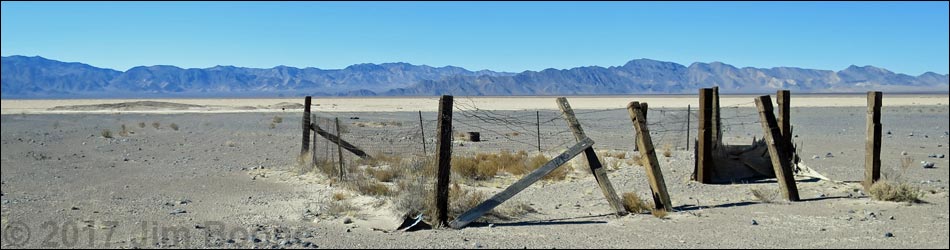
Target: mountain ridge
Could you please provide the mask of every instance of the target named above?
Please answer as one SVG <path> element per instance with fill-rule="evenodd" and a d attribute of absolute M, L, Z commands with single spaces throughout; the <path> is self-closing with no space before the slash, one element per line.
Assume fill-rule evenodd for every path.
<path fill-rule="evenodd" d="M 631 60 L 620 66 L 586 66 L 567 69 L 548 69 L 515 73 L 486 70 L 473 71 L 451 65 L 436 67 L 399 62 L 354 64 L 341 69 L 299 68 L 281 65 L 270 68 L 255 68 L 221 65 L 205 68 L 183 68 L 171 65 L 136 66 L 124 71 L 101 68 L 78 62 L 63 62 L 36 56 L 3 56 L 0 77 L 2 98 L 114 98 L 157 97 L 250 97 L 315 95 L 320 96 L 425 96 L 449 94 L 479 96 L 534 95 L 680 94 L 693 93 L 698 88 L 716 86 L 724 93 L 771 93 L 778 89 L 787 89 L 802 93 L 845 93 L 878 90 L 892 92 L 949 92 L 950 77 L 932 72 L 926 72 L 918 76 L 897 73 L 871 65 L 859 66 L 853 65 L 838 71 L 783 66 L 770 68 L 738 67 L 721 62 L 695 62 L 687 66 L 676 63 L 643 58 Z"/>

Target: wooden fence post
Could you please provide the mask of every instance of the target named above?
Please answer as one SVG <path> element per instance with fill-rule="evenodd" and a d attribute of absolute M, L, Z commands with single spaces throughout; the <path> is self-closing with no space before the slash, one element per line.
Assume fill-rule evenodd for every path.
<path fill-rule="evenodd" d="M 876 182 L 880 180 L 881 174 L 881 165 L 882 129 L 881 118 L 882 96 L 882 92 L 869 91 L 867 94 L 867 129 L 865 166 L 866 170 L 864 184 L 867 190 Z"/>
<path fill-rule="evenodd" d="M 592 173 L 609 203 L 615 209 L 617 216 L 622 216 L 628 214 L 621 203 L 620 199 L 606 175 L 606 171 L 603 167 L 594 149 L 592 147 L 585 149 L 584 153 Z M 577 141 L 582 141 L 587 137 L 583 129 L 577 119 L 574 112 L 566 98 L 560 96 L 556 101 L 564 117 L 572 131 Z"/>
<path fill-rule="evenodd" d="M 722 137 L 721 118 L 720 105 L 719 86 L 712 87 L 712 115 L 711 124 L 712 131 L 711 139 L 713 149 L 718 149 L 722 144 Z"/>
<path fill-rule="evenodd" d="M 657 159 L 655 150 L 648 127 L 648 123 L 646 119 L 645 112 L 647 106 L 646 103 L 631 102 L 628 106 L 628 111 L 633 123 L 636 133 L 641 135 L 635 143 L 641 146 L 641 156 L 647 157 L 645 169 L 648 177 L 656 209 L 659 210 L 669 211 L 673 208 L 670 199 L 662 172 Z"/>
<path fill-rule="evenodd" d="M 794 151 L 794 147 L 791 142 L 792 134 L 791 135 L 790 112 L 790 90 L 781 90 L 777 92 L 776 101 L 778 105 L 778 124 L 783 140 L 781 143 L 784 146 L 787 159 L 791 160 L 795 153 Z"/>
<path fill-rule="evenodd" d="M 304 112 L 302 122 L 302 131 L 303 129 L 302 138 L 302 146 L 300 155 L 303 156 L 310 151 L 310 145 L 309 138 L 310 140 L 311 120 L 311 96 L 305 96 Z"/>
<path fill-rule="evenodd" d="M 312 145 L 311 158 L 311 162 L 314 167 L 315 165 L 316 167 L 318 158 L 317 155 L 318 140 L 317 139 L 318 133 L 314 132 L 312 134 L 312 138 L 311 142 L 313 146 Z M 311 119 L 312 123 L 311 123 L 309 128 L 307 129 L 315 130 L 317 121 L 317 119 L 315 115 L 311 115 Z"/>
<path fill-rule="evenodd" d="M 691 110 L 691 105 L 688 105 L 687 107 L 686 120 L 686 129 L 685 127 L 686 133 L 686 150 L 689 150 L 690 146 L 690 130 Z"/>
<path fill-rule="evenodd" d="M 765 137 L 774 171 L 778 182 L 780 185 L 785 197 L 790 201 L 800 201 L 799 195 L 791 166 L 791 162 L 786 156 L 784 145 L 780 143 L 783 141 L 780 130 L 777 124 L 770 96 L 759 96 L 755 99 L 760 117 L 760 122 L 765 133 Z"/>
<path fill-rule="evenodd" d="M 335 120 L 336 126 L 337 138 L 336 142 L 339 162 L 340 174 L 340 180 L 343 181 L 345 180 L 345 165 L 342 152 L 342 132 L 339 121 L 339 120 L 338 116 Z"/>
<path fill-rule="evenodd" d="M 541 139 L 540 124 L 540 112 L 538 111 L 536 111 L 537 129 L 537 137 L 538 149 L 539 153 L 542 153 Z"/>
<path fill-rule="evenodd" d="M 420 129 L 422 140 L 423 152 L 424 154 L 422 155 L 427 155 L 427 151 L 426 140 L 425 136 L 424 129 L 422 114 L 421 109 L 418 114 L 419 114 Z"/>
<path fill-rule="evenodd" d="M 436 203 L 437 215 L 436 222 L 438 227 L 447 226 L 448 220 L 448 207 L 452 149 L 452 122 L 453 96 L 447 95 L 443 95 L 440 99 L 437 130 L 438 143 L 437 146 L 437 157 L 436 161 L 438 166 L 436 193 Z"/>
<path fill-rule="evenodd" d="M 712 125 L 713 93 L 711 88 L 704 88 L 699 91 L 700 102 L 699 113 L 699 118 L 698 137 L 696 167 L 694 178 L 695 181 L 706 184 L 712 183 L 713 166 L 712 151 L 712 132 L 711 123 Z"/>
<path fill-rule="evenodd" d="M 641 103 L 642 107 L 643 107 L 642 110 L 644 114 L 644 119 L 646 119 L 647 111 L 648 113 L 647 103 Z M 639 141 L 640 136 L 639 131 L 635 131 L 634 138 L 634 142 L 635 142 Z M 640 152 L 641 150 L 639 144 L 635 143 L 634 146 L 634 151 L 636 152 Z"/>

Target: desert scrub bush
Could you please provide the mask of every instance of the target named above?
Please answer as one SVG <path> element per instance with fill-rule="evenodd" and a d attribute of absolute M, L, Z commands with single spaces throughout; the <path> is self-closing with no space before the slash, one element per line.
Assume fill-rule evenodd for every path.
<path fill-rule="evenodd" d="M 354 183 L 355 188 L 354 189 L 361 194 L 365 195 L 374 196 L 392 196 L 395 194 L 387 185 L 371 180 L 358 180 L 350 183 Z"/>
<path fill-rule="evenodd" d="M 179 126 L 175 123 L 171 123 L 169 126 L 172 130 L 177 131 L 179 130 Z"/>
<path fill-rule="evenodd" d="M 130 136 L 130 132 L 125 124 L 123 124 L 122 123 L 120 132 L 119 133 L 118 132 L 119 136 L 126 137 Z"/>
<path fill-rule="evenodd" d="M 146 123 L 144 122 L 139 122 L 138 125 L 139 128 L 144 128 L 146 127 Z"/>
<path fill-rule="evenodd" d="M 354 206 L 347 200 L 337 200 L 335 201 L 328 201 L 329 204 L 319 211 L 320 216 L 326 218 L 336 218 L 346 216 L 354 216 L 360 209 Z"/>
<path fill-rule="evenodd" d="M 527 153 L 523 151 L 515 153 L 507 151 L 503 151 L 499 153 L 479 153 L 472 157 L 460 156 L 453 157 L 452 164 L 452 171 L 461 176 L 470 179 L 478 181 L 490 180 L 501 172 L 505 172 L 514 175 L 523 175 L 528 174 L 542 166 L 550 160 L 546 156 L 538 155 L 529 158 Z M 569 164 L 565 164 L 543 178 L 547 180 L 563 180 L 572 169 Z"/>
<path fill-rule="evenodd" d="M 340 192 L 335 192 L 331 197 L 333 201 L 340 201 L 345 200 L 349 197 L 344 193 Z"/>
<path fill-rule="evenodd" d="M 906 183 L 898 182 L 894 182 L 883 180 L 884 181 L 879 181 L 873 184 L 868 191 L 873 199 L 880 201 L 916 203 L 920 203 L 924 195 L 924 193 L 919 188 Z"/>
<path fill-rule="evenodd" d="M 641 214 L 645 212 L 650 211 L 650 206 L 635 193 L 633 192 L 626 192 L 628 193 L 623 193 L 622 198 L 623 206 L 626 211 L 635 214 Z"/>
<path fill-rule="evenodd" d="M 228 147 L 237 147 L 237 143 L 233 141 L 228 141 L 224 144 Z"/>
<path fill-rule="evenodd" d="M 388 183 L 392 182 L 400 177 L 402 171 L 398 171 L 395 167 L 389 166 L 391 167 L 369 168 L 366 169 L 366 173 L 376 180 L 376 181 L 384 183 Z"/>
<path fill-rule="evenodd" d="M 152 125 L 155 129 L 160 129 L 161 125 L 161 123 L 156 121 L 157 122 L 153 122 Z"/>
<path fill-rule="evenodd" d="M 283 122 L 283 118 L 279 116 L 275 116 L 274 118 L 273 116 L 272 123 L 275 124 L 279 124 Z"/>
<path fill-rule="evenodd" d="M 663 156 L 669 158 L 672 156 L 672 146 L 669 144 L 665 144 L 663 147 Z"/>
<path fill-rule="evenodd" d="M 113 136 L 111 130 L 107 129 L 103 129 L 101 132 L 101 136 L 104 138 L 108 138 L 109 139 L 113 138 Z"/>
<path fill-rule="evenodd" d="M 763 188 L 753 188 L 749 190 L 755 198 L 763 203 L 772 203 L 779 198 L 779 191 L 775 189 Z"/>

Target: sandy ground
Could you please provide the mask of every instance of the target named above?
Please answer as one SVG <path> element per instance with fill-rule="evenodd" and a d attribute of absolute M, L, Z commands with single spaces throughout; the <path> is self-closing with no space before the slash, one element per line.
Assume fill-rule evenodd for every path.
<path fill-rule="evenodd" d="M 794 100 L 793 119 L 805 164 L 831 178 L 830 182 L 799 177 L 799 188 L 804 202 L 764 203 L 750 195 L 753 188 L 777 189 L 775 181 L 730 185 L 703 185 L 688 181 L 693 167 L 692 152 L 674 149 L 671 157 L 659 157 L 676 211 L 663 220 L 645 214 L 615 218 L 591 176 L 576 170 L 566 181 L 537 183 L 509 201 L 526 203 L 538 211 L 512 221 L 496 221 L 460 230 L 434 230 L 415 232 L 392 232 L 399 222 L 389 203 L 379 198 L 352 195 L 351 201 L 360 209 L 351 216 L 354 223 L 344 223 L 344 218 L 314 219 L 313 212 L 335 192 L 344 192 L 324 176 L 291 174 L 300 150 L 299 111 L 262 110 L 227 113 L 140 114 L 126 111 L 114 115 L 83 112 L 60 114 L 42 112 L 54 106 L 105 103 L 96 101 L 73 101 L 39 105 L 42 101 L 3 101 L 2 136 L 2 239 L 3 248 L 40 247 L 176 248 L 180 247 L 347 248 L 948 248 L 950 235 L 948 224 L 950 169 L 947 159 L 927 158 L 932 154 L 948 154 L 949 113 L 946 96 L 885 98 L 883 128 L 891 133 L 885 137 L 882 160 L 886 170 L 897 166 L 904 151 L 916 161 L 901 178 L 927 191 L 922 205 L 872 201 L 856 182 L 863 178 L 865 103 L 863 96 L 829 100 L 809 96 Z M 624 150 L 628 142 L 616 134 L 630 134 L 623 110 L 609 110 L 580 117 L 600 150 Z M 401 107 L 413 111 L 433 105 L 435 99 L 403 100 L 394 106 L 376 98 L 367 100 L 349 99 L 318 99 L 319 108 L 355 111 Z M 624 164 L 608 174 L 618 192 L 636 192 L 646 198 L 649 190 L 643 168 Z M 628 100 L 570 98 L 579 114 L 587 107 L 621 108 Z M 119 124 L 129 124 L 134 134 L 107 139 L 99 134 L 106 127 L 117 133 Z M 496 107 L 500 102 L 535 103 L 535 99 L 487 98 L 479 108 Z M 418 118 L 415 112 L 387 112 L 385 117 L 410 123 Z M 649 100 L 651 107 L 676 106 L 694 99 Z M 736 142 L 762 133 L 756 124 L 736 133 Z M 481 188 L 497 192 L 515 179 L 507 177 Z M 244 101 L 233 106 L 268 106 L 288 100 Z M 353 129 L 348 138 L 374 137 L 365 130 Z M 752 102 L 745 97 L 722 101 L 725 106 Z M 538 107 L 553 108 L 553 98 L 539 98 Z M 920 168 L 919 161 L 935 162 L 935 169 Z M 284 121 L 271 128 L 274 115 L 282 116 Z M 607 125 L 584 122 L 621 119 Z M 753 108 L 737 108 L 736 113 L 754 113 Z M 203 100 L 187 104 L 222 105 Z M 39 110 L 25 113 L 19 104 Z M 177 131 L 167 127 L 171 122 L 181 126 Z M 141 121 L 150 124 L 143 129 L 135 125 Z M 365 112 L 363 121 L 378 114 Z M 162 125 L 158 130 L 149 125 L 156 121 Z M 470 143 L 463 148 L 478 148 L 478 143 Z"/>

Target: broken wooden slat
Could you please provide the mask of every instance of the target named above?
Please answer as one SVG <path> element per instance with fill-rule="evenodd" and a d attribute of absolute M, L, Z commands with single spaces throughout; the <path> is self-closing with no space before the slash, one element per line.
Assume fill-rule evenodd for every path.
<path fill-rule="evenodd" d="M 585 150 L 590 149 L 594 142 L 591 138 L 584 138 L 578 143 L 537 169 L 516 182 L 501 192 L 464 213 L 449 224 L 450 228 L 461 229 L 514 196 L 567 162 Z"/>
<path fill-rule="evenodd" d="M 781 187 L 786 198 L 790 201 L 800 201 L 799 195 L 794 177 L 792 173 L 791 162 L 787 157 L 784 146 L 780 143 L 783 141 L 775 116 L 771 98 L 767 95 L 758 97 L 755 99 L 760 117 L 760 122 L 765 133 L 765 137 L 776 178 Z"/>
<path fill-rule="evenodd" d="M 641 135 L 635 143 L 640 145 L 641 155 L 647 158 L 645 169 L 648 177 L 656 209 L 659 210 L 669 211 L 673 208 L 664 178 L 656 156 L 654 145 L 648 127 L 645 112 L 647 106 L 646 103 L 631 102 L 628 106 L 628 111 L 633 123 L 634 128 L 637 134 Z"/>
<path fill-rule="evenodd" d="M 606 171 L 603 167 L 594 149 L 589 147 L 584 153 L 590 168 L 597 182 L 609 203 L 615 210 L 618 216 L 626 215 L 627 213 L 606 174 Z M 587 137 L 583 129 L 577 119 L 574 112 L 566 98 L 560 96 L 556 101 L 564 117 L 572 131 L 577 141 L 581 141 Z"/>
<path fill-rule="evenodd" d="M 342 135 L 342 131 L 340 128 L 339 118 L 337 117 L 335 120 L 336 129 L 337 135 L 336 134 L 337 140 L 336 142 L 337 146 L 338 157 L 339 163 L 339 176 L 341 181 L 345 181 L 345 171 L 344 167 L 345 161 L 343 158 L 343 154 L 341 148 Z"/>
<path fill-rule="evenodd" d="M 317 134 L 326 139 L 330 142 L 337 143 L 344 149 L 363 159 L 373 159 L 366 152 L 348 142 L 341 139 L 335 135 L 331 134 L 325 130 L 315 123 L 312 124 L 312 125 Z"/>

